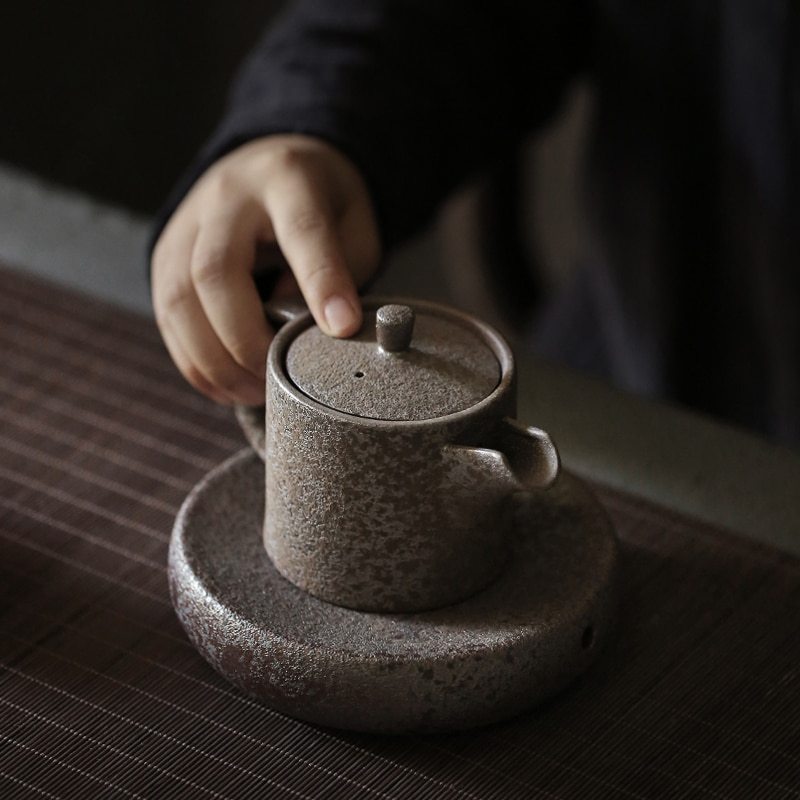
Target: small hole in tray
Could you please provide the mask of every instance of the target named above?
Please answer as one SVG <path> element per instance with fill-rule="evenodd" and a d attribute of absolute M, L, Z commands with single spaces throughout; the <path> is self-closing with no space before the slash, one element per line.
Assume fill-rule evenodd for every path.
<path fill-rule="evenodd" d="M 364 377 L 364 373 L 361 371 L 357 371 L 353 374 L 356 378 L 360 378 Z"/>
<path fill-rule="evenodd" d="M 588 649 L 592 646 L 594 639 L 594 630 L 592 625 L 590 625 L 585 628 L 581 640 L 581 644 L 583 649 Z"/>

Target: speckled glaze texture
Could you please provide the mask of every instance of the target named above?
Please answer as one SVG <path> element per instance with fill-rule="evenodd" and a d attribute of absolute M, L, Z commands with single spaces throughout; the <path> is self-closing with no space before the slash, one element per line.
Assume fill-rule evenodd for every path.
<path fill-rule="evenodd" d="M 350 339 L 335 339 L 325 334 L 316 326 L 308 327 L 290 343 L 286 355 L 286 373 L 299 390 L 328 407 L 356 416 L 386 420 L 421 420 L 441 417 L 472 406 L 487 397 L 497 386 L 501 372 L 495 352 L 473 328 L 433 314 L 417 314 L 412 341 L 406 350 L 386 351 L 377 341 L 375 311 L 366 310 L 361 331 Z M 397 305 L 381 307 L 381 311 L 387 308 L 411 308 Z"/>
<path fill-rule="evenodd" d="M 425 613 L 394 615 L 365 613 L 322 602 L 281 577 L 263 550 L 260 535 L 264 500 L 263 466 L 253 452 L 246 450 L 214 470 L 187 498 L 175 522 L 169 556 L 170 589 L 179 619 L 197 649 L 226 678 L 279 711 L 310 722 L 368 732 L 430 732 L 470 728 L 524 712 L 562 688 L 590 665 L 605 643 L 614 619 L 617 554 L 616 538 L 603 510 L 578 480 L 564 474 L 548 492 L 516 496 L 508 505 L 515 522 L 509 544 L 511 556 L 500 577 L 483 591 L 458 604 Z"/>
<path fill-rule="evenodd" d="M 456 602 L 487 586 L 499 573 L 508 555 L 508 497 L 518 489 L 547 485 L 558 471 L 557 453 L 545 434 L 508 423 L 515 412 L 515 374 L 509 347 L 493 329 L 457 312 L 435 304 L 414 302 L 421 314 L 447 319 L 451 326 L 467 328 L 479 347 L 492 354 L 499 366 L 499 380 L 493 379 L 488 395 L 468 408 L 432 419 L 394 421 L 359 417 L 320 404 L 295 386 L 286 373 L 286 352 L 313 323 L 307 313 L 282 327 L 272 343 L 267 362 L 265 548 L 278 571 L 295 585 L 324 600 L 359 610 L 390 612 L 420 611 Z M 369 317 L 385 301 L 367 300 L 364 307 Z"/>

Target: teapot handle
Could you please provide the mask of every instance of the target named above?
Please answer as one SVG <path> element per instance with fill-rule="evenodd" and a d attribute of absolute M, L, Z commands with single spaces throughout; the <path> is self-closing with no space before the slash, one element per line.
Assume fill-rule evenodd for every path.
<path fill-rule="evenodd" d="M 235 410 L 235 415 L 248 442 L 263 460 L 265 456 L 265 408 L 263 404 L 258 406 L 250 406 L 236 405 Z M 277 330 L 285 324 L 308 312 L 306 305 L 301 300 L 289 299 L 281 299 L 264 302 L 264 308 L 265 314 L 270 324 Z"/>

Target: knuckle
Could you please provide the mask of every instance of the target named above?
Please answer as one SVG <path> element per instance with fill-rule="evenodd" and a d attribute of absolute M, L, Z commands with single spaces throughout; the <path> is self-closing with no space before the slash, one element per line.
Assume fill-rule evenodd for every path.
<path fill-rule="evenodd" d="M 275 148 L 269 155 L 272 167 L 283 170 L 297 170 L 305 168 L 308 159 L 307 155 L 304 151 L 293 144 L 284 144 L 279 147 Z"/>
<path fill-rule="evenodd" d="M 327 220 L 324 214 L 320 210 L 312 208 L 307 208 L 293 212 L 289 219 L 289 225 L 294 232 L 301 235 L 306 235 L 319 232 L 325 230 L 327 226 Z"/>
<path fill-rule="evenodd" d="M 249 161 L 249 169 L 264 176 L 268 179 L 289 172 L 304 170 L 307 159 L 304 154 L 291 144 L 271 142 L 269 147 L 250 156 Z"/>
<path fill-rule="evenodd" d="M 304 276 L 304 281 L 306 285 L 311 286 L 322 287 L 327 283 L 338 276 L 338 272 L 331 264 L 324 262 L 320 262 L 309 267 Z"/>
<path fill-rule="evenodd" d="M 202 192 L 205 202 L 215 205 L 225 205 L 235 191 L 235 184 L 236 182 L 227 169 L 220 167 L 210 170 L 203 179 Z"/>
<path fill-rule="evenodd" d="M 163 318 L 170 316 L 187 301 L 191 294 L 191 288 L 188 281 L 173 280 L 165 284 L 154 296 L 154 307 L 157 317 Z"/>
<path fill-rule="evenodd" d="M 193 255 L 191 265 L 191 272 L 193 280 L 197 283 L 206 284 L 212 284 L 217 283 L 224 279 L 227 271 L 226 266 L 227 262 L 225 250 L 221 248 L 201 249 Z"/>

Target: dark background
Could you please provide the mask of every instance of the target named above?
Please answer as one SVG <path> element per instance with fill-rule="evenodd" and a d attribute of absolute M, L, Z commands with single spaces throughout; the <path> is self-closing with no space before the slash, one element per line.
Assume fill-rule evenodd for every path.
<path fill-rule="evenodd" d="M 238 0 L 234 3 L 166 3 L 153 0 L 65 3 L 30 0 L 5 10 L 0 28 L 0 77 L 4 110 L 0 134 L 0 160 L 22 167 L 46 178 L 140 212 L 153 213 L 213 127 L 223 107 L 226 89 L 242 58 L 277 12 L 286 5 L 285 0 Z"/>

